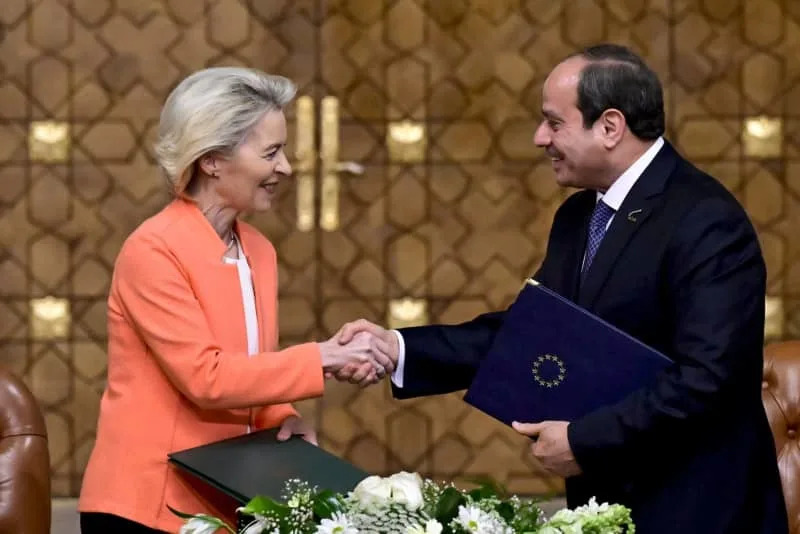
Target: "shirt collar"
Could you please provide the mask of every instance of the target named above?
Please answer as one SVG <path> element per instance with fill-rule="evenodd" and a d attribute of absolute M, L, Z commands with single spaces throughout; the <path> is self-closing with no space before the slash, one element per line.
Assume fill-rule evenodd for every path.
<path fill-rule="evenodd" d="M 653 160 L 664 144 L 663 137 L 658 137 L 648 149 L 609 187 L 605 194 L 598 192 L 596 198 L 597 202 L 602 198 L 605 204 L 617 211 L 636 182 Z"/>

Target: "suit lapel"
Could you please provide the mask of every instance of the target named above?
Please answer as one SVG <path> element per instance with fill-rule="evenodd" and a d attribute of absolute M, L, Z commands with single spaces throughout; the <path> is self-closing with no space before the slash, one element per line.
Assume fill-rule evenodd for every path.
<path fill-rule="evenodd" d="M 627 245 L 661 201 L 661 196 L 667 181 L 677 162 L 677 154 L 668 142 L 664 146 L 645 170 L 626 197 L 612 221 L 597 251 L 584 281 L 579 290 L 578 303 L 584 307 L 591 309 L 613 268 L 624 252 Z M 588 231 L 588 223 L 584 230 L 584 237 Z"/>
<path fill-rule="evenodd" d="M 577 299 L 581 259 L 585 247 L 586 233 L 585 229 L 594 206 L 595 192 L 586 190 L 578 193 L 569 199 L 569 209 L 562 215 L 556 215 L 548 241 L 547 253 L 541 266 L 534 276 L 539 281 L 552 290 L 573 301 Z"/>
<path fill-rule="evenodd" d="M 627 244 L 650 214 L 652 210 L 653 199 L 638 202 L 636 208 L 629 210 L 625 208 L 626 200 L 616 214 L 597 251 L 584 281 L 579 290 L 578 302 L 585 307 L 590 307 L 593 303 L 619 257 Z"/>
<path fill-rule="evenodd" d="M 563 263 L 564 267 L 565 285 L 561 294 L 573 301 L 577 301 L 579 295 L 580 279 L 583 255 L 587 242 L 588 234 L 586 230 L 594 207 L 594 192 L 590 192 L 591 196 L 587 195 L 587 201 L 581 211 L 582 215 L 576 219 L 574 227 L 571 230 L 571 235 L 568 241 L 571 245 L 567 252 L 565 260 Z"/>

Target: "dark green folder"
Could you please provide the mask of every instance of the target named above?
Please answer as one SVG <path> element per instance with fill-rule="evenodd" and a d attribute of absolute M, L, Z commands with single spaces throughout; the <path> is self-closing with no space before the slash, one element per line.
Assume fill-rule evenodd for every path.
<path fill-rule="evenodd" d="M 299 479 L 324 489 L 345 493 L 351 490 L 369 474 L 344 460 L 296 436 L 282 442 L 277 441 L 277 429 L 270 429 L 256 432 L 169 454 L 169 461 L 221 491 L 243 504 L 258 495 L 279 499 L 284 489 L 286 480 Z"/>

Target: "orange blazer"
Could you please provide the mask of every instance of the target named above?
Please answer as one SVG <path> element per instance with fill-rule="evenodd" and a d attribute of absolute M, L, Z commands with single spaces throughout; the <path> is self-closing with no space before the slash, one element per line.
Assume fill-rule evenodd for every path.
<path fill-rule="evenodd" d="M 316 343 L 306 343 L 277 351 L 277 266 L 275 249 L 260 232 L 238 220 L 235 227 L 252 271 L 260 340 L 260 354 L 248 356 L 245 318 L 237 267 L 224 262 L 225 245 L 193 202 L 177 199 L 142 224 L 127 239 L 117 257 L 108 300 L 108 381 L 101 401 L 96 441 L 84 474 L 78 511 L 112 513 L 154 528 L 174 532 L 184 523 L 167 509 L 167 505 L 188 513 L 207 513 L 232 519 L 236 504 L 175 469 L 167 460 L 167 453 L 243 434 L 251 424 L 254 428 L 277 427 L 287 416 L 297 414 L 289 402 L 322 395 L 324 386 L 320 355 Z"/>

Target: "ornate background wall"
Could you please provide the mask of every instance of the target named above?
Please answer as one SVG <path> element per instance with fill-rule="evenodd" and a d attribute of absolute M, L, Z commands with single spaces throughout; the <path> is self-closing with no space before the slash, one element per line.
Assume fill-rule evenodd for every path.
<path fill-rule="evenodd" d="M 454 322 L 506 305 L 541 259 L 552 213 L 567 192 L 557 190 L 547 161 L 532 145 L 544 77 L 558 59 L 584 45 L 607 39 L 632 45 L 654 65 L 666 85 L 670 138 L 690 158 L 719 177 L 740 198 L 758 227 L 769 269 L 770 336 L 800 336 L 800 241 L 793 239 L 800 222 L 800 59 L 800 4 L 775 0 L 328 0 L 2 0 L 0 20 L 0 359 L 26 379 L 47 414 L 55 495 L 76 495 L 90 448 L 105 374 L 105 296 L 115 255 L 128 232 L 165 203 L 162 182 L 149 149 L 162 100 L 181 77 L 202 66 L 242 64 L 286 75 L 298 81 L 305 108 L 289 111 L 293 146 L 308 145 L 295 164 L 320 155 L 363 165 L 360 177 L 314 169 L 284 189 L 278 212 L 252 219 L 277 245 L 281 262 L 281 331 L 283 344 L 328 337 L 345 321 L 362 316 L 383 323 Z M 302 410 L 320 426 L 323 446 L 376 473 L 405 468 L 443 477 L 489 473 L 507 483 L 512 490 L 541 494 L 561 490 L 561 481 L 545 476 L 527 457 L 523 440 L 463 404 L 458 394 L 401 403 L 391 400 L 386 385 L 362 391 L 349 386 L 332 386 L 322 400 L 303 403 Z M 323 103 L 326 96 L 339 108 L 338 120 Z M 338 131 L 338 148 L 326 143 Z M 317 128 L 308 131 L 309 109 Z"/>

